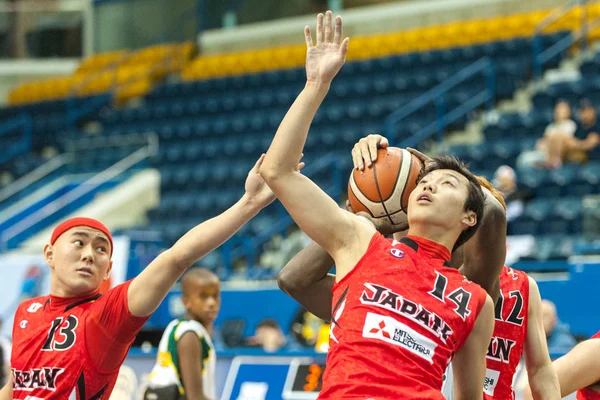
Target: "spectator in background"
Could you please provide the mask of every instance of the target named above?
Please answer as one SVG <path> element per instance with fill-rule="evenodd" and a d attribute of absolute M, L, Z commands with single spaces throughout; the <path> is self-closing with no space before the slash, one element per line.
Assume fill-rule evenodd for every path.
<path fill-rule="evenodd" d="M 494 186 L 501 192 L 505 199 L 507 206 L 506 216 L 508 222 L 517 218 L 523 214 L 526 202 L 532 198 L 532 194 L 526 191 L 518 189 L 517 178 L 514 169 L 506 165 L 501 165 L 496 171 L 494 175 L 493 182 Z"/>
<path fill-rule="evenodd" d="M 595 148 L 600 142 L 600 128 L 597 121 L 597 112 L 594 106 L 589 99 L 585 98 L 581 100 L 578 112 L 579 124 L 576 131 L 575 136 L 579 142 L 579 146 L 583 155 L 583 160 L 587 162 L 587 156 L 586 152 Z"/>
<path fill-rule="evenodd" d="M 248 338 L 246 342 L 250 345 L 262 347 L 267 353 L 275 352 L 286 344 L 286 338 L 276 320 L 272 319 L 265 319 L 257 325 L 255 336 Z"/>
<path fill-rule="evenodd" d="M 553 302 L 544 299 L 542 302 L 542 319 L 549 349 L 551 353 L 552 351 L 562 352 L 567 352 L 576 345 L 576 340 L 569 330 L 568 326 L 560 322 L 557 315 L 556 308 Z"/>
<path fill-rule="evenodd" d="M 538 141 L 537 148 L 544 152 L 544 166 L 551 169 L 560 167 L 565 159 L 566 154 L 573 144 L 574 135 L 577 127 L 575 123 L 571 118 L 571 109 L 569 103 L 563 100 L 557 102 L 554 111 L 554 122 L 548 125 L 544 133 L 544 137 Z"/>

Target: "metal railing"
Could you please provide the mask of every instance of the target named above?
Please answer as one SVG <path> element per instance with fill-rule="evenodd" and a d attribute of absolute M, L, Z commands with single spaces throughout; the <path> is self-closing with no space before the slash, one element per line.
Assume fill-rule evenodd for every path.
<path fill-rule="evenodd" d="M 146 136 L 147 140 L 147 145 L 132 153 L 101 172 L 93 176 L 63 195 L 54 200 L 7 229 L 0 234 L 0 250 L 5 251 L 13 247 L 15 238 L 60 211 L 67 209 L 76 201 L 98 189 L 102 185 L 122 174 L 142 161 L 156 155 L 158 150 L 158 137 L 154 134 L 150 134 Z"/>
<path fill-rule="evenodd" d="M 536 80 L 541 77 L 544 65 L 573 45 L 577 43 L 581 49 L 587 48 L 587 37 L 589 32 L 596 27 L 600 25 L 600 16 L 588 22 L 588 7 L 590 2 L 587 0 L 569 0 L 561 6 L 555 9 L 547 16 L 535 27 L 532 45 L 533 61 L 533 75 Z M 581 9 L 579 28 L 575 31 L 559 40 L 546 49 L 543 49 L 543 44 L 542 35 L 544 30 L 553 23 L 561 19 L 568 13 L 576 9 Z"/>
<path fill-rule="evenodd" d="M 496 81 L 495 64 L 493 60 L 483 57 L 466 67 L 436 86 L 413 100 L 388 116 L 385 121 L 385 131 L 392 143 L 398 143 L 398 128 L 404 120 L 429 104 L 435 104 L 436 116 L 434 121 L 419 130 L 409 137 L 404 139 L 400 142 L 402 147 L 408 147 L 413 146 L 437 133 L 440 140 L 447 126 L 482 104 L 486 104 L 490 110 L 494 107 L 496 92 Z M 485 88 L 466 102 L 451 110 L 447 111 L 447 95 L 460 84 L 479 74 L 483 74 L 485 78 Z"/>

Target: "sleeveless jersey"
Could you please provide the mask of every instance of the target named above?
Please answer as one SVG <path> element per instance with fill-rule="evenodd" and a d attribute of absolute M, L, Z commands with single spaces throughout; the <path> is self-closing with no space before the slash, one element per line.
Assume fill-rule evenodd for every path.
<path fill-rule="evenodd" d="M 505 266 L 500 274 L 500 295 L 495 308 L 495 324 L 492 338 L 488 348 L 486 359 L 486 378 L 484 384 L 484 398 L 488 400 L 515 400 L 515 395 L 512 385 L 516 369 L 522 356 L 527 333 L 528 310 L 529 300 L 529 281 L 526 273 Z"/>
<path fill-rule="evenodd" d="M 177 385 L 180 389 L 180 394 L 185 395 L 185 389 L 181 379 L 177 346 L 180 339 L 184 333 L 191 331 L 197 335 L 201 345 L 202 351 L 202 378 L 204 395 L 209 398 L 216 398 L 215 381 L 216 357 L 213 345 L 210 336 L 204 327 L 198 322 L 194 320 L 183 320 L 175 319 L 167 327 L 160 341 L 158 351 L 157 361 L 150 375 L 150 387 L 157 388 L 173 385 Z"/>
<path fill-rule="evenodd" d="M 466 340 L 486 299 L 486 292 L 478 285 L 468 280 L 455 269 L 447 267 L 450 256 L 448 249 L 426 239 L 410 236 L 398 241 L 387 239 L 377 232 L 373 237 L 364 256 L 350 272 L 334 286 L 329 350 L 320 399 L 325 400 L 354 399 L 367 400 L 428 399 L 441 399 L 442 376 L 447 365 Z"/>
<path fill-rule="evenodd" d="M 591 390 L 587 388 L 583 388 L 583 389 L 578 390 L 576 396 L 577 400 L 600 400 L 600 392 L 594 391 Z M 600 339 L 600 331 L 590 338 L 593 339 Z M 596 386 L 600 381 L 595 384 Z"/>
<path fill-rule="evenodd" d="M 111 289 L 103 297 L 99 294 L 85 298 L 61 298 L 53 296 L 37 297 L 23 302 L 16 311 L 13 329 L 13 345 L 11 363 L 13 378 L 13 399 L 76 400 L 93 400 L 108 399 L 116 381 L 120 367 L 135 336 L 147 319 L 130 315 L 127 303 L 127 291 L 130 281 Z M 110 369 L 105 369 L 98 359 L 105 361 L 114 367 Z"/>

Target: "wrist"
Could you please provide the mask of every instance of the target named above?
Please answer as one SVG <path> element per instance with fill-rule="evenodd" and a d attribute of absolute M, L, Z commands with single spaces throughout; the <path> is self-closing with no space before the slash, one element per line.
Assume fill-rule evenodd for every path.
<path fill-rule="evenodd" d="M 327 82 L 311 80 L 307 80 L 306 84 L 305 85 L 305 89 L 312 90 L 323 93 L 327 93 L 329 91 L 331 84 L 331 82 Z"/>
<path fill-rule="evenodd" d="M 261 211 L 263 206 L 257 202 L 255 197 L 245 192 L 238 202 L 238 204 L 244 212 L 250 215 L 254 215 Z"/>

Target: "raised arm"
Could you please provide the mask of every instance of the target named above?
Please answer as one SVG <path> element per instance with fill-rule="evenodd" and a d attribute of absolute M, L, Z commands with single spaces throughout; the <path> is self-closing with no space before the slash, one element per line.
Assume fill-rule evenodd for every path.
<path fill-rule="evenodd" d="M 299 95 L 283 119 L 268 151 L 260 172 L 267 183 L 302 230 L 333 257 L 337 266 L 338 280 L 351 270 L 367 249 L 369 241 L 375 230 L 369 223 L 346 211 L 339 208 L 337 203 L 308 178 L 297 172 L 295 165 L 301 156 L 310 125 L 320 105 L 328 92 L 331 82 L 344 63 L 348 45 L 348 39 L 342 40 L 342 19 L 338 16 L 335 21 L 335 33 L 332 24 L 332 14 L 328 10 L 325 25 L 323 15 L 319 14 L 317 21 L 317 45 L 313 45 L 309 27 L 305 27 L 305 38 L 307 46 L 306 68 L 307 80 L 305 88 Z"/>
<path fill-rule="evenodd" d="M 456 355 L 452 363 L 454 378 L 454 400 L 466 400 L 481 399 L 485 376 L 486 368 L 486 353 L 492 335 L 494 323 L 494 305 L 492 299 L 487 295 L 485 303 L 478 316 L 472 331 L 467 339 Z"/>
<path fill-rule="evenodd" d="M 529 277 L 529 298 L 527 328 L 527 334 L 525 342 L 524 351 L 525 360 L 529 383 L 535 400 L 561 400 L 559 383 L 549 355 L 542 319 L 541 303 L 541 299 L 538 287 L 535 281 Z"/>
<path fill-rule="evenodd" d="M 499 283 L 499 275 L 504 265 L 506 257 L 506 235 L 507 231 L 506 218 L 506 213 L 499 201 L 495 199 L 489 190 L 484 189 L 485 199 L 484 215 L 478 230 L 474 236 L 463 246 L 463 262 L 459 270 L 469 279 L 478 284 L 488 292 L 495 303 L 499 297 L 500 292 Z"/>
<path fill-rule="evenodd" d="M 335 283 L 335 275 L 328 274 L 334 265 L 334 260 L 322 247 L 314 242 L 295 255 L 278 274 L 278 284 L 280 288 L 299 303 L 307 310 L 325 321 L 329 321 L 331 317 L 332 289 Z"/>
<path fill-rule="evenodd" d="M 245 186 L 246 192 L 238 202 L 218 216 L 204 222 L 190 230 L 169 249 L 162 253 L 145 268 L 131 283 L 128 290 L 128 304 L 130 312 L 136 316 L 146 316 L 151 314 L 160 304 L 168 292 L 185 271 L 188 268 L 211 251 L 215 249 L 237 232 L 240 228 L 263 208 L 274 200 L 274 195 L 257 172 L 264 158 L 264 154 L 257 162 L 248 175 Z"/>

